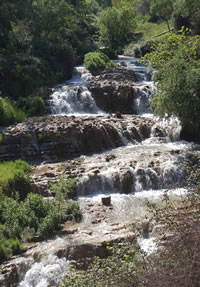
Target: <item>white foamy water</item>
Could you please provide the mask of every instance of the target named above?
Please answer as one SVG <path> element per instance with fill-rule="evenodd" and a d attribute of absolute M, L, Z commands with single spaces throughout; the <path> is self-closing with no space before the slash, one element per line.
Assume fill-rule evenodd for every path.
<path fill-rule="evenodd" d="M 156 237 L 152 236 L 148 237 L 150 238 L 145 238 L 141 237 L 139 238 L 138 239 L 137 241 L 141 249 L 148 255 L 149 255 L 156 251 L 157 247 L 156 242 Z"/>
<path fill-rule="evenodd" d="M 103 197 L 110 196 L 111 198 L 111 205 L 112 209 L 109 213 L 109 220 L 114 223 L 116 222 L 123 223 L 129 223 L 134 222 L 138 220 L 144 219 L 149 213 L 148 209 L 146 205 L 147 201 L 149 201 L 161 205 L 163 204 L 164 197 L 167 191 L 169 199 L 175 201 L 179 200 L 184 199 L 187 194 L 186 190 L 182 188 L 178 188 L 176 189 L 172 189 L 169 191 L 164 190 L 166 189 L 160 190 L 147 190 L 130 194 L 108 193 L 102 193 L 83 196 L 78 197 L 81 205 L 86 199 L 92 205 L 101 205 L 102 203 L 101 201 Z M 89 221 L 91 218 L 87 216 L 84 220 Z"/>
<path fill-rule="evenodd" d="M 82 161 L 82 165 L 81 167 L 84 171 L 78 183 L 78 192 L 79 196 L 97 193 L 122 193 L 141 192 L 145 190 L 152 190 L 171 189 L 183 187 L 185 183 L 185 174 L 182 168 L 184 161 L 184 154 L 192 151 L 195 145 L 184 142 L 159 143 L 155 144 L 155 138 L 153 143 L 148 141 L 145 141 L 140 144 L 124 146 L 116 149 L 99 154 L 81 157 Z"/>
<path fill-rule="evenodd" d="M 18 286 L 21 287 L 41 287 L 58 286 L 61 274 L 65 272 L 67 269 L 67 261 L 65 258 L 59 259 L 59 258 L 55 256 L 49 255 L 46 259 L 39 262 L 34 263 L 25 275 L 25 276 Z"/>
<path fill-rule="evenodd" d="M 75 86 L 65 85 L 60 88 L 56 89 L 54 93 L 49 97 L 51 98 L 49 101 L 52 114 L 98 114 L 103 113 L 96 105 L 96 104 L 89 91 L 86 86 Z"/>
<path fill-rule="evenodd" d="M 57 239 L 42 243 L 37 247 L 29 251 L 22 265 L 18 267 L 18 272 L 21 278 L 21 280 L 17 287 L 41 287 L 58 286 L 58 284 L 62 275 L 68 268 L 69 263 L 65 257 L 60 258 L 56 255 L 57 251 L 61 248 L 66 248 L 67 242 L 61 238 L 57 238 Z M 25 274 L 23 277 L 23 272 Z"/>

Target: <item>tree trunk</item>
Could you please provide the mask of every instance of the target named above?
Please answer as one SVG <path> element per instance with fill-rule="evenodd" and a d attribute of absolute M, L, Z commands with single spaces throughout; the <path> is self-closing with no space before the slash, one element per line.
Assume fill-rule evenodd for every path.
<path fill-rule="evenodd" d="M 168 20 L 166 20 L 167 25 L 168 27 L 169 32 L 170 30 L 170 28 Z"/>

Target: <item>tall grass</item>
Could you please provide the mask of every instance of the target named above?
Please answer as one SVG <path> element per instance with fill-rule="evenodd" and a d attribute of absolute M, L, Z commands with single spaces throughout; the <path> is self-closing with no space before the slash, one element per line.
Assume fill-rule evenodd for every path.
<path fill-rule="evenodd" d="M 148 22 L 148 19 L 146 18 L 142 18 L 144 19 L 138 19 L 137 22 L 137 31 L 141 33 L 142 35 L 141 41 L 142 40 L 153 40 L 155 36 L 167 30 L 168 30 L 168 28 L 166 22 L 162 21 L 163 22 L 154 23 Z M 173 21 L 171 20 L 169 21 L 170 27 L 171 28 L 173 28 Z"/>
<path fill-rule="evenodd" d="M 22 122 L 26 117 L 26 113 L 21 110 L 22 109 L 17 108 L 15 104 L 12 103 L 9 99 L 5 98 L 0 98 L 0 126 L 4 126 L 11 124 L 15 122 Z"/>
<path fill-rule="evenodd" d="M 30 184 L 29 179 L 27 175 L 28 175 L 30 171 L 30 167 L 29 164 L 21 160 L 17 160 L 17 161 L 0 162 L 0 190 L 2 190 L 3 194 L 4 194 L 8 196 L 12 196 L 14 192 L 18 192 L 20 197 L 20 198 L 24 198 L 26 195 L 30 190 Z"/>

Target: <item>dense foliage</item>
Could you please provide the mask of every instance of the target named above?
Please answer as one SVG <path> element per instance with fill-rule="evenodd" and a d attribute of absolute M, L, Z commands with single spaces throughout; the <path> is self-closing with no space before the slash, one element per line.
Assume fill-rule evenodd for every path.
<path fill-rule="evenodd" d="M 179 34 L 170 33 L 162 38 L 159 43 L 160 44 L 155 45 L 155 50 L 151 53 L 144 57 L 151 62 L 152 66 L 158 69 L 154 80 L 157 82 L 158 91 L 154 97 L 153 104 L 156 114 L 163 117 L 166 116 L 176 115 L 181 121 L 185 130 L 187 130 L 187 138 L 191 137 L 196 140 L 199 140 L 199 134 L 200 122 L 199 118 L 200 106 L 200 49 L 200 40 L 199 36 L 192 37 L 187 35 L 185 31 Z"/>
<path fill-rule="evenodd" d="M 21 109 L 17 107 L 15 103 L 11 101 L 7 98 L 1 98 L 0 96 L 0 115 L 1 113 L 0 122 L 0 126 L 2 126 L 14 123 L 15 122 L 19 122 L 23 121 L 26 117 L 26 113 Z"/>
<path fill-rule="evenodd" d="M 121 242 L 120 244 L 116 244 L 112 246 L 107 245 L 107 249 L 110 254 L 111 255 L 104 259 L 96 258 L 90 266 L 87 271 L 83 271 L 71 270 L 66 275 L 62 281 L 64 281 L 58 286 L 63 287 L 90 287 L 94 286 L 95 281 L 95 286 L 100 287 L 106 286 L 109 287 L 123 287 L 142 286 L 140 281 L 141 277 L 140 276 L 143 266 L 143 257 L 142 257 L 135 241 L 131 242 Z"/>
<path fill-rule="evenodd" d="M 11 161 L 7 162 L 0 162 L 0 194 L 3 193 L 1 194 L 15 198 L 24 199 L 26 196 L 29 191 L 30 193 L 30 179 L 29 181 L 30 165 L 22 160 L 18 160 L 14 162 Z"/>
<path fill-rule="evenodd" d="M 74 64 L 82 62 L 85 54 L 96 49 L 98 43 L 119 52 L 121 52 L 125 45 L 136 39 L 140 38 L 142 34 L 137 32 L 136 22 L 145 22 L 153 20 L 157 22 L 163 19 L 169 22 L 170 17 L 175 19 L 175 26 L 178 28 L 182 26 L 191 27 L 193 32 L 198 34 L 200 25 L 199 22 L 200 6 L 199 1 L 183 0 L 170 1 L 162 0 L 115 1 L 101 0 L 82 0 L 78 1 L 64 0 L 28 0 L 7 1 L 2 0 L 0 4 L 0 89 L 1 97 L 10 97 L 18 102 L 19 98 L 27 97 L 34 94 L 39 87 L 46 85 L 50 85 L 67 79 L 71 77 Z M 44 110 L 43 100 L 32 97 L 26 100 L 20 100 L 20 106 L 27 115 L 31 116 L 41 114 Z M 21 115 L 16 117 L 16 121 L 22 120 L 25 117 Z M 9 119 L 3 121 L 7 124 L 14 121 Z M 41 103 L 41 109 L 37 109 L 38 103 Z M 31 108 L 33 102 L 35 107 Z"/>
<path fill-rule="evenodd" d="M 4 96 L 11 96 L 15 98 L 30 95 L 36 88 L 45 84 L 49 84 L 70 78 L 74 63 L 80 61 L 85 53 L 91 48 L 94 29 L 91 23 L 91 19 L 88 15 L 86 1 L 72 2 L 74 1 L 56 0 L 45 1 L 33 0 L 29 1 L 19 0 L 15 2 L 2 0 L 0 6 L 0 27 L 1 31 L 0 36 L 0 90 Z"/>
<path fill-rule="evenodd" d="M 76 183 L 77 179 L 71 180 L 61 179 L 61 181 L 53 185 L 52 190 L 56 193 L 55 200 L 45 200 L 41 195 L 32 193 L 31 188 L 29 175 L 30 171 L 30 166 L 26 162 L 19 160 L 12 162 L 1 162 L 0 165 L 0 241 L 0 262 L 19 252 L 23 249 L 20 242 L 29 240 L 34 236 L 46 237 L 47 236 L 53 234 L 53 232 L 59 228 L 61 223 L 67 220 L 80 221 L 82 216 L 78 203 L 72 200 L 66 200 L 75 194 Z"/>
<path fill-rule="evenodd" d="M 87 54 L 86 54 L 84 58 L 84 65 L 90 72 L 94 72 L 98 70 L 103 69 L 107 67 L 115 66 L 116 65 L 112 62 L 110 60 L 104 53 L 100 52 L 91 52 Z"/>
<path fill-rule="evenodd" d="M 135 16 L 135 11 L 133 6 L 126 4 L 125 5 L 121 5 L 106 9 L 100 15 L 99 19 L 100 41 L 102 44 L 120 52 L 123 47 L 134 39 L 133 32 L 134 32 L 136 27 Z"/>

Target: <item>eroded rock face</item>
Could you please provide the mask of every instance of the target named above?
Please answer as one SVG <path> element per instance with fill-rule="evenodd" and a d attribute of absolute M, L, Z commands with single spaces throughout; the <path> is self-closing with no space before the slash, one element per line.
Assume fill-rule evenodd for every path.
<path fill-rule="evenodd" d="M 133 113 L 133 101 L 135 89 L 134 89 L 133 85 L 137 80 L 135 72 L 124 68 L 107 68 L 99 73 L 98 75 L 94 76 L 90 82 L 89 81 L 88 87 L 98 107 L 107 112 L 113 113 L 114 112 L 129 113 Z"/>
<path fill-rule="evenodd" d="M 22 159 L 31 161 L 35 160 L 40 161 L 54 161 L 65 158 L 71 158 L 83 154 L 87 154 L 125 145 L 128 142 L 139 142 L 150 137 L 152 126 L 155 124 L 153 120 L 131 116 L 127 116 L 123 115 L 121 118 L 114 116 L 113 117 L 105 115 L 106 116 L 87 116 L 80 118 L 72 116 L 59 116 L 55 117 L 51 116 L 44 117 L 43 121 L 38 121 L 30 119 L 25 122 L 2 129 L 2 133 L 3 139 L 0 144 L 0 160 L 17 159 Z"/>

